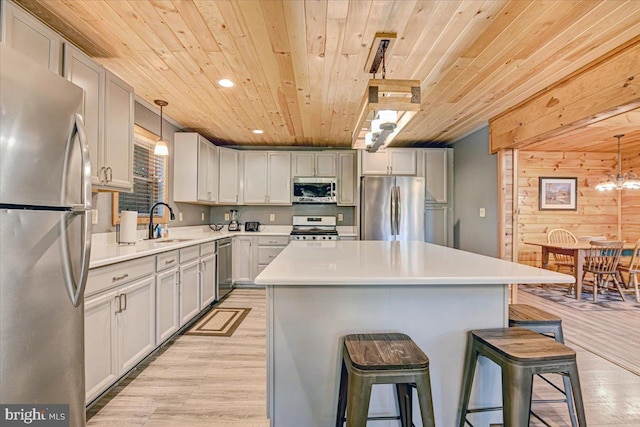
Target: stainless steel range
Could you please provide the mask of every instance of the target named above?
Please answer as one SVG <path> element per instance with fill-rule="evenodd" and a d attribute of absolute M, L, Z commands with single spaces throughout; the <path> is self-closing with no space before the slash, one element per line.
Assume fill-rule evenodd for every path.
<path fill-rule="evenodd" d="M 293 228 L 290 236 L 290 240 L 338 240 L 338 234 L 336 230 L 336 216 L 293 216 Z"/>

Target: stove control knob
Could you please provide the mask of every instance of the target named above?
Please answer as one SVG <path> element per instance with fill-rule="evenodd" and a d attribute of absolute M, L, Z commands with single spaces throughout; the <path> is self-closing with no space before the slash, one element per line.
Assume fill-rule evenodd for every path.
<path fill-rule="evenodd" d="M 302 239 L 306 239 L 306 236 L 302 236 Z"/>
<path fill-rule="evenodd" d="M 316 236 L 312 236 L 312 239 L 315 240 L 316 240 Z"/>

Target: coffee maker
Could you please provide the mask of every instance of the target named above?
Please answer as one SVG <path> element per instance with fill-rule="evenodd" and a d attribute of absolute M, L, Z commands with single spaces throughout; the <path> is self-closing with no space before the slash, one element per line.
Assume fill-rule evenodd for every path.
<path fill-rule="evenodd" d="M 238 211 L 234 209 L 233 209 L 231 210 L 230 211 L 230 221 L 228 225 L 228 230 L 231 231 L 240 231 L 240 228 L 238 220 Z"/>

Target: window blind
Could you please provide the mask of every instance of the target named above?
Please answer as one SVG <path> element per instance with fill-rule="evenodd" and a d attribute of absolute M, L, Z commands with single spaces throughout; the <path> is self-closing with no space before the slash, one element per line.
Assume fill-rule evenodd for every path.
<path fill-rule="evenodd" d="M 156 142 L 138 133 L 134 133 L 133 179 L 133 193 L 119 193 L 119 211 L 127 210 L 132 211 L 137 211 L 140 217 L 149 217 L 151 206 L 157 202 L 166 202 L 165 193 L 166 157 L 160 156 L 156 156 L 152 153 Z M 165 207 L 160 205 L 156 210 L 157 216 L 163 216 Z"/>

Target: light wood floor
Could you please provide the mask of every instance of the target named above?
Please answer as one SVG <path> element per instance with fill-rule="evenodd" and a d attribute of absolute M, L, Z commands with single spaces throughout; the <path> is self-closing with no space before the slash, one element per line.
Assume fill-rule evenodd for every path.
<path fill-rule="evenodd" d="M 251 312 L 231 338 L 179 336 L 96 404 L 89 413 L 88 426 L 166 426 L 267 427 L 269 423 L 265 415 L 266 400 L 265 319 L 265 290 L 237 289 L 220 305 L 230 307 L 251 307 Z M 640 377 L 568 341 L 577 354 L 587 419 L 590 427 L 640 426 Z M 565 404 L 536 405 L 535 410 L 554 426 L 570 426 Z M 519 296 L 519 302 L 535 305 L 564 317 L 562 310 L 572 310 L 523 292 Z M 579 318 L 572 321 L 566 319 L 564 327 L 567 338 L 589 333 L 590 327 L 584 327 Z M 534 398 L 557 398 L 557 392 L 551 391 L 550 387 L 539 381 L 534 386 Z M 579 312 L 586 323 L 591 312 Z M 531 426 L 543 426 L 539 421 L 532 419 Z M 620 327 L 620 334 L 624 336 L 625 327 Z M 301 426 L 277 426 L 282 427 L 305 427 Z M 638 351 L 637 340 L 634 348 Z M 640 329 L 636 321 L 635 328 Z"/>

